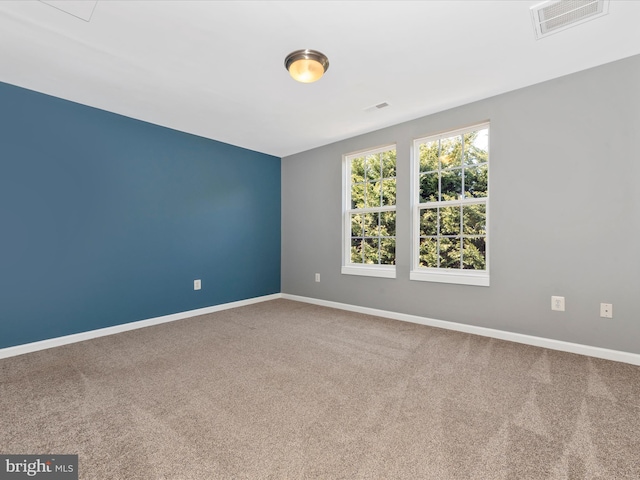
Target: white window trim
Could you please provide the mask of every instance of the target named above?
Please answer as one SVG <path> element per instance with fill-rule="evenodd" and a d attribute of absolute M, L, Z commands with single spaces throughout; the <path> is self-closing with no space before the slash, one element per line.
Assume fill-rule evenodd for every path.
<path fill-rule="evenodd" d="M 351 231 L 350 213 L 352 213 L 351 204 L 351 189 L 347 187 L 350 182 L 351 175 L 350 166 L 350 160 L 363 154 L 374 155 L 392 149 L 397 150 L 397 145 L 393 143 L 373 148 L 360 150 L 343 155 L 342 162 L 342 187 L 343 203 L 342 242 L 342 261 L 341 274 L 387 278 L 396 278 L 396 265 L 364 264 L 353 264 L 349 262 L 351 255 L 351 249 L 350 245 Z M 357 209 L 361 213 L 367 213 L 385 211 L 392 211 L 397 212 L 397 205 L 391 206 L 382 206 L 378 208 L 371 208 Z M 397 248 L 397 223 L 396 225 L 396 250 Z M 396 186 L 397 184 L 397 170 L 396 172 Z"/>
<path fill-rule="evenodd" d="M 411 250 L 412 266 L 410 272 L 410 280 L 478 286 L 490 286 L 490 238 L 489 234 L 490 210 L 489 205 L 491 193 L 484 202 L 486 206 L 486 270 L 479 271 L 458 269 L 446 269 L 419 267 L 419 231 L 420 227 L 419 214 L 420 209 L 424 204 L 419 203 L 419 173 L 420 163 L 414 158 L 419 149 L 419 144 L 434 140 L 458 135 L 485 128 L 489 129 L 489 152 L 491 140 L 490 122 L 483 122 L 467 127 L 448 131 L 433 135 L 418 138 L 414 140 L 411 151 L 411 236 Z M 450 202 L 456 205 L 470 203 L 479 203 L 476 198 L 460 201 Z M 489 176 L 488 192 L 490 192 L 491 173 Z M 449 202 L 440 202 L 440 206 L 446 206 Z M 489 153 L 489 165 L 491 162 L 491 154 Z"/>
<path fill-rule="evenodd" d="M 412 270 L 410 273 L 410 280 L 421 281 L 455 284 L 478 286 L 490 286 L 490 278 L 487 271 L 468 273 L 469 274 L 459 273 L 465 270 L 455 271 L 439 269 L 420 268 L 420 270 Z"/>
<path fill-rule="evenodd" d="M 395 265 L 362 264 L 363 265 L 352 264 L 354 265 L 346 265 L 342 266 L 341 271 L 342 274 L 388 278 L 396 278 L 396 272 Z"/>

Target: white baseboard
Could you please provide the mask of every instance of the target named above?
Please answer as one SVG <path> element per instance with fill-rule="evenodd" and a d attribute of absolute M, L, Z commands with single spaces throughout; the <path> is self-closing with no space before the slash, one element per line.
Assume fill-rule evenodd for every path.
<path fill-rule="evenodd" d="M 6 358 L 127 331 L 179 320 L 262 302 L 280 298 L 366 314 L 430 326 L 541 347 L 636 365 L 640 365 L 640 355 L 632 353 L 573 343 L 476 326 L 371 308 L 288 294 L 279 293 L 208 307 L 109 327 L 31 343 L 0 349 L 0 359 Z"/>
<path fill-rule="evenodd" d="M 144 320 L 132 322 L 65 336 L 0 349 L 0 359 L 6 358 L 55 347 L 132 330 L 207 314 L 266 301 L 282 298 L 281 293 L 269 295 L 212 306 L 178 313 Z"/>
<path fill-rule="evenodd" d="M 288 294 L 282 294 L 281 298 L 307 303 L 382 317 L 467 333 L 556 350 L 621 362 L 640 366 L 640 354 L 620 351 L 562 341 L 488 328 L 440 320 L 365 307 Z"/>

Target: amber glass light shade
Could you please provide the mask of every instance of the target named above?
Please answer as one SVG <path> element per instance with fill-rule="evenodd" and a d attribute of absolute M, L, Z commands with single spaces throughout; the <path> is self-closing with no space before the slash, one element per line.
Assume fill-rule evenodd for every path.
<path fill-rule="evenodd" d="M 305 49 L 293 52 L 286 57 L 285 61 L 285 65 L 291 76 L 297 81 L 304 83 L 311 83 L 320 79 L 328 69 L 329 65 L 327 57 L 323 54 L 314 50 Z"/>

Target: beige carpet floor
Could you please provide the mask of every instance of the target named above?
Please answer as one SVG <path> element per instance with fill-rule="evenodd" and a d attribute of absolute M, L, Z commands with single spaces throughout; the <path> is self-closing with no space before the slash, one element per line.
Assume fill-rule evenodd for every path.
<path fill-rule="evenodd" d="M 0 361 L 0 454 L 79 454 L 80 479 L 466 479 L 640 479 L 640 367 L 284 300 L 276 300 L 6 359 Z"/>

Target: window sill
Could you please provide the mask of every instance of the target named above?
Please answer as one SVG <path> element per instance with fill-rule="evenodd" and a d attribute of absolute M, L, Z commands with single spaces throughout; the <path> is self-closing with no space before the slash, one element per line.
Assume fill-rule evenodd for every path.
<path fill-rule="evenodd" d="M 419 269 L 421 270 L 414 270 L 410 272 L 410 280 L 421 281 L 455 284 L 479 286 L 490 286 L 490 279 L 489 274 L 485 272 L 481 273 L 474 272 L 438 270 L 438 271 Z"/>
<path fill-rule="evenodd" d="M 389 265 L 390 266 L 372 265 L 350 265 L 348 266 L 342 266 L 341 273 L 343 274 L 387 278 L 396 278 L 396 270 L 395 266 Z"/>

